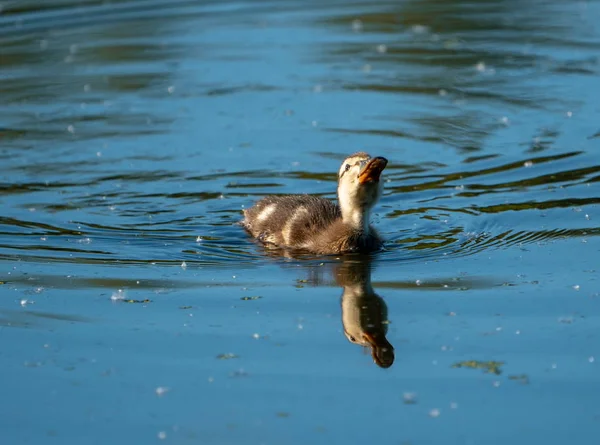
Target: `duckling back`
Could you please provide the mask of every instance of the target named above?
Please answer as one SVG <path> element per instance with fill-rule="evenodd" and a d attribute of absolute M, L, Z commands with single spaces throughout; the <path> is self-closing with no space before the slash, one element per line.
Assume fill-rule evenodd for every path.
<path fill-rule="evenodd" d="M 244 211 L 244 219 L 242 223 L 248 232 L 263 243 L 295 248 L 314 250 L 314 242 L 322 230 L 331 225 L 336 221 L 341 219 L 341 213 L 339 207 L 330 201 L 322 198 L 308 195 L 288 195 L 286 196 L 269 196 L 259 201 L 252 207 Z"/>

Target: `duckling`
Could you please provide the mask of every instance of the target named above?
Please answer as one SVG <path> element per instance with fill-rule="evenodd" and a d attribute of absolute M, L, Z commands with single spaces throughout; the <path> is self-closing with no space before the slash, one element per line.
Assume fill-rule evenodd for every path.
<path fill-rule="evenodd" d="M 345 252 L 368 252 L 378 250 L 382 247 L 383 242 L 373 227 L 369 225 L 370 212 L 382 193 L 383 189 L 381 174 L 388 162 L 384 157 L 373 157 L 363 152 L 358 152 L 346 158 L 340 168 L 338 176 L 338 205 L 324 198 L 306 195 L 268 196 L 259 201 L 252 207 L 244 211 L 244 219 L 241 223 L 251 235 L 265 244 L 286 248 L 299 249 L 318 254 L 337 254 Z"/>

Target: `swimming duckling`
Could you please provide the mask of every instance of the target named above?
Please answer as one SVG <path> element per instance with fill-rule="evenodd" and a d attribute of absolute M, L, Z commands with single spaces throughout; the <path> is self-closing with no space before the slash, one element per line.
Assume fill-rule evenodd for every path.
<path fill-rule="evenodd" d="M 368 252 L 380 249 L 383 243 L 376 231 L 369 224 L 370 212 L 382 193 L 383 185 L 379 178 L 388 161 L 382 157 L 373 158 L 365 152 L 358 152 L 345 159 L 339 171 L 337 191 L 339 206 L 324 198 L 304 195 L 270 196 L 262 199 L 249 209 L 245 210 L 242 224 L 250 234 L 265 244 L 305 250 L 319 254 L 338 254 L 344 252 Z"/>

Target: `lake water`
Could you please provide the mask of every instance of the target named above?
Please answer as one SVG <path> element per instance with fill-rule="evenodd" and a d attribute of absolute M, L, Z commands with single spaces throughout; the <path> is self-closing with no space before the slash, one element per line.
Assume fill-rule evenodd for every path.
<path fill-rule="evenodd" d="M 377 1 L 173 1 L 19 0 L 0 4 L 0 425 L 4 444 L 379 444 L 533 444 L 594 443 L 600 430 L 600 283 L 598 279 L 600 202 L 600 1 L 431 0 Z M 376 208 L 374 223 L 387 240 L 385 251 L 366 257 L 277 256 L 250 240 L 238 224 L 242 210 L 267 194 L 308 193 L 335 199 L 336 173 L 345 155 L 361 150 L 389 159 L 384 197 Z"/>

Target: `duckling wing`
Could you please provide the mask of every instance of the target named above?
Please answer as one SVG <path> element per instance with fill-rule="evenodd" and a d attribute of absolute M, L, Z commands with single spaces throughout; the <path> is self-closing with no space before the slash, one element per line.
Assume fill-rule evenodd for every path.
<path fill-rule="evenodd" d="M 318 236 L 325 227 L 329 226 L 341 218 L 341 211 L 337 205 L 326 199 L 308 195 L 288 195 L 284 196 L 270 196 L 262 199 L 251 208 L 244 211 L 244 219 L 242 223 L 251 235 L 263 242 L 283 246 L 297 248 L 306 248 L 311 244 L 311 240 Z"/>

